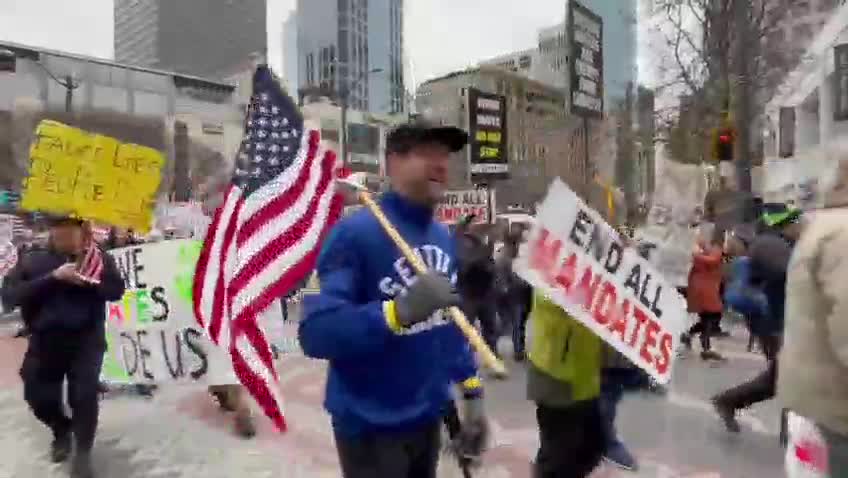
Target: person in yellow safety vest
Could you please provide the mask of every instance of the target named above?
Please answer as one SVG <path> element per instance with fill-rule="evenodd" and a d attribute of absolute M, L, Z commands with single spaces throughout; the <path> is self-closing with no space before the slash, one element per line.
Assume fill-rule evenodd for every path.
<path fill-rule="evenodd" d="M 588 477 L 601 461 L 605 448 L 605 439 L 599 399 L 604 347 L 600 338 L 561 308 L 536 290 L 530 320 L 531 340 L 528 358 L 530 363 L 528 370 L 528 399 L 536 403 L 540 442 L 534 468 L 533 478 L 553 478 L 565 476 L 576 478 Z"/>

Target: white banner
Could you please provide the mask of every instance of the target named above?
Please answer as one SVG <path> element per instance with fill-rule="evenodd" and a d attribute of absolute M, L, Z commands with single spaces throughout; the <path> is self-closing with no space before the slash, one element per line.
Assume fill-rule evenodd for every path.
<path fill-rule="evenodd" d="M 117 249 L 109 252 L 115 259 L 127 286 L 123 299 L 106 305 L 108 350 L 104 359 L 103 376 L 108 381 L 131 383 L 199 383 L 205 385 L 237 384 L 228 353 L 207 339 L 204 330 L 195 322 L 192 306 L 192 285 L 194 270 L 201 246 L 201 242 L 190 240 L 173 240 L 158 243 Z M 266 313 L 269 320 L 282 321 L 282 313 L 278 303 Z"/>
<path fill-rule="evenodd" d="M 596 211 L 590 208 L 558 178 L 552 184 L 543 203 L 539 206 L 535 223 L 514 264 L 513 270 L 633 362 L 661 383 L 667 383 L 670 379 L 676 346 L 687 319 L 685 303 L 673 286 L 648 262 L 622 243 L 619 236 Z"/>
<path fill-rule="evenodd" d="M 442 200 L 436 208 L 436 217 L 438 221 L 448 224 L 455 224 L 464 216 L 472 214 L 476 215 L 473 224 L 487 224 L 491 222 L 489 215 L 490 208 L 488 204 L 489 198 L 489 194 L 487 189 L 471 189 L 465 190 L 446 191 Z M 494 210 L 494 204 L 491 209 Z"/>
<path fill-rule="evenodd" d="M 677 287 L 686 287 L 692 263 L 692 253 L 697 237 L 692 225 L 699 223 L 703 215 L 703 206 L 707 191 L 707 181 L 701 166 L 680 164 L 670 161 L 663 161 L 662 167 L 659 171 L 650 209 L 644 226 L 636 230 L 634 235 L 637 242 L 644 245 L 649 251 L 649 260 L 663 275 L 666 281 Z"/>
<path fill-rule="evenodd" d="M 833 157 L 825 152 L 818 152 L 792 158 L 765 160 L 763 167 L 763 202 L 775 202 L 786 203 L 805 210 L 822 208 L 825 190 L 830 186 L 825 179 L 830 175 L 834 174 L 836 162 Z"/>

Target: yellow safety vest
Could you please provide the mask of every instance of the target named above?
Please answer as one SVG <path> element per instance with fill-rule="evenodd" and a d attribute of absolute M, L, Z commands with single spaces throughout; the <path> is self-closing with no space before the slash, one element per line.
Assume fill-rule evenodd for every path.
<path fill-rule="evenodd" d="M 603 342 L 599 337 L 557 305 L 536 291 L 531 318 L 531 345 L 529 351 L 529 359 L 535 367 L 556 380 L 570 384 L 573 400 L 578 401 L 597 397 L 600 391 L 600 374 L 602 363 Z"/>

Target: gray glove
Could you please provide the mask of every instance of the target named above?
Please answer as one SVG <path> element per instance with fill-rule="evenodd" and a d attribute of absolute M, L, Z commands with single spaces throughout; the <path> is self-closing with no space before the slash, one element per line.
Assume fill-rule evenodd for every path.
<path fill-rule="evenodd" d="M 435 311 L 459 304 L 460 300 L 451 283 L 445 276 L 433 271 L 428 271 L 427 273 L 418 275 L 416 280 L 409 288 L 406 294 L 395 299 L 395 304 L 398 323 L 404 327 L 408 327 L 428 319 Z"/>

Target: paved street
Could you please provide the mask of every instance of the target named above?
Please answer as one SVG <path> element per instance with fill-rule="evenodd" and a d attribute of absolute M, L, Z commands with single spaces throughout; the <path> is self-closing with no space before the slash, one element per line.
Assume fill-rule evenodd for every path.
<path fill-rule="evenodd" d="M 153 400 L 134 397 L 112 397 L 103 402 L 101 426 L 96 447 L 96 464 L 103 477 L 139 478 L 216 477 L 338 477 L 329 423 L 320 408 L 323 379 L 323 364 L 289 353 L 280 360 L 281 377 L 288 404 L 286 413 L 291 429 L 285 436 L 275 433 L 264 418 L 259 417 L 259 436 L 249 442 L 232 436 L 229 418 L 218 412 L 213 400 L 199 387 L 181 387 L 162 391 Z M 782 477 L 782 455 L 777 442 L 778 412 L 773 402 L 757 407 L 744 416 L 742 434 L 728 437 L 713 415 L 707 400 L 710 394 L 756 373 L 763 364 L 758 356 L 744 352 L 742 333 L 736 337 L 719 341 L 718 349 L 728 354 L 732 361 L 717 368 L 706 365 L 694 356 L 677 362 L 674 383 L 667 397 L 639 393 L 626 397 L 620 413 L 620 432 L 640 458 L 643 468 L 637 473 L 624 472 L 605 467 L 597 472 L 597 478 L 642 477 L 683 478 L 741 478 Z M 50 436 L 29 414 L 22 401 L 17 371 L 25 341 L 0 337 L 0 478 L 33 478 L 66 476 L 61 467 L 49 465 L 44 458 Z M 488 384 L 489 409 L 494 421 L 494 447 L 487 457 L 486 467 L 474 475 L 481 477 L 526 477 L 537 443 L 532 407 L 524 398 L 524 374 L 522 366 L 511 363 L 512 376 L 507 382 Z M 446 458 L 440 477 L 460 476 Z M 505 340 L 501 351 L 508 351 L 509 345 Z"/>

